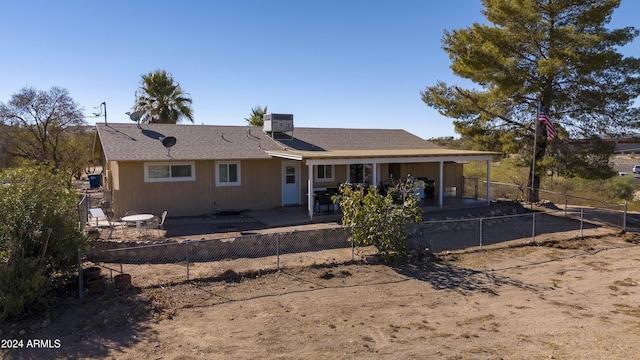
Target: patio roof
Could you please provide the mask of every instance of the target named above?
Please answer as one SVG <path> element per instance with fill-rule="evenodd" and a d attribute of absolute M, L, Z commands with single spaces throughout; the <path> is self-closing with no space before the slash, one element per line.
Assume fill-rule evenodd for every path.
<path fill-rule="evenodd" d="M 445 149 L 441 148 L 435 149 L 379 149 L 357 150 L 337 150 L 315 151 L 303 151 L 287 149 L 274 151 L 266 151 L 268 155 L 281 158 L 304 161 L 308 165 L 337 164 L 348 164 L 358 160 L 370 162 L 425 162 L 454 161 L 491 160 L 492 156 L 500 154 L 496 152 L 457 150 Z"/>

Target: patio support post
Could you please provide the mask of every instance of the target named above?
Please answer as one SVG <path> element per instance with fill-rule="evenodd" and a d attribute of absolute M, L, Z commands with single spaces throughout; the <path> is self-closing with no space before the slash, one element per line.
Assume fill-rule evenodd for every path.
<path fill-rule="evenodd" d="M 441 159 L 439 162 L 439 179 L 438 183 L 439 191 L 439 206 L 441 210 L 443 207 L 443 162 Z"/>
<path fill-rule="evenodd" d="M 189 265 L 189 244 L 190 240 L 188 240 L 185 242 L 186 248 L 186 279 L 188 283 L 190 280 L 190 275 L 189 270 L 190 272 Z"/>
<path fill-rule="evenodd" d="M 308 210 L 309 220 L 311 221 L 313 217 L 313 209 L 314 205 L 313 200 L 314 200 L 313 187 L 313 165 L 307 165 L 308 169 L 308 183 L 307 196 Z"/>
<path fill-rule="evenodd" d="M 491 201 L 491 196 L 490 192 L 491 188 L 490 179 L 490 160 L 487 160 L 486 162 L 487 174 L 487 180 L 486 178 L 487 187 L 486 192 L 487 190 L 487 205 L 490 205 Z"/>
<path fill-rule="evenodd" d="M 375 160 L 372 164 L 372 169 L 373 175 L 372 173 L 373 178 L 372 181 L 372 185 L 378 187 L 378 164 Z"/>

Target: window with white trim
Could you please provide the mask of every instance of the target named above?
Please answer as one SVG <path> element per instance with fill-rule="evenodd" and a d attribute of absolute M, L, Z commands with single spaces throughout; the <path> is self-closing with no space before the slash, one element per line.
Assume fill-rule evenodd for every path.
<path fill-rule="evenodd" d="M 316 168 L 315 177 L 315 181 L 322 182 L 334 181 L 334 176 L 333 165 L 317 165 Z"/>
<path fill-rule="evenodd" d="M 186 181 L 195 181 L 195 162 L 144 162 L 144 176 L 145 182 L 163 182 Z"/>
<path fill-rule="evenodd" d="M 216 186 L 241 186 L 241 166 L 240 161 L 229 161 L 227 162 L 221 161 L 216 163 Z"/>

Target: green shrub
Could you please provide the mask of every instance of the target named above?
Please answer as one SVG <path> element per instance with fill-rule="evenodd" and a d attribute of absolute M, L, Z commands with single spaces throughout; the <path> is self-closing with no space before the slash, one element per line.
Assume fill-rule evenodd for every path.
<path fill-rule="evenodd" d="M 628 201 L 633 199 L 635 191 L 635 179 L 631 176 L 618 176 L 613 178 L 608 181 L 608 194 L 611 198 L 615 199 L 626 200 Z"/>
<path fill-rule="evenodd" d="M 342 184 L 340 188 L 340 207 L 343 213 L 343 226 L 353 226 L 353 235 L 355 244 L 374 245 L 385 261 L 391 261 L 403 258 L 406 254 L 406 242 L 409 232 L 408 225 L 421 220 L 422 212 L 417 203 L 414 189 L 412 184 L 402 184 L 389 188 L 386 194 L 382 196 L 377 187 L 370 187 L 366 190 L 361 186 L 353 186 L 349 184 Z"/>
<path fill-rule="evenodd" d="M 86 237 L 79 229 L 76 207 L 77 195 L 65 176 L 54 175 L 47 169 L 31 167 L 6 170 L 0 173 L 0 251 L 0 320 L 19 317 L 48 304 L 53 298 L 49 295 L 54 277 L 71 273 L 76 269 L 77 259 L 77 249 L 86 247 Z"/>

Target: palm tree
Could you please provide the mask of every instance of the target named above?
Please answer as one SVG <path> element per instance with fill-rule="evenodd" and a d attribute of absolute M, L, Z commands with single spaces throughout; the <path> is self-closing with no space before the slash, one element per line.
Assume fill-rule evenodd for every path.
<path fill-rule="evenodd" d="M 249 118 L 245 118 L 249 125 L 256 126 L 263 126 L 263 117 L 267 112 L 267 105 L 263 108 L 259 106 L 256 106 L 252 108 L 251 114 Z"/>
<path fill-rule="evenodd" d="M 136 92 L 136 104 L 133 110 L 146 112 L 141 121 L 145 123 L 164 123 L 175 124 L 186 118 L 193 123 L 193 111 L 191 107 L 192 100 L 188 94 L 184 93 L 180 87 L 179 83 L 175 82 L 172 76 L 164 70 L 157 70 L 146 75 L 142 75 L 141 85 Z"/>

